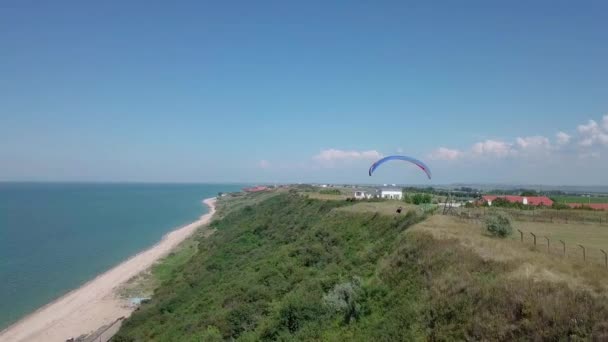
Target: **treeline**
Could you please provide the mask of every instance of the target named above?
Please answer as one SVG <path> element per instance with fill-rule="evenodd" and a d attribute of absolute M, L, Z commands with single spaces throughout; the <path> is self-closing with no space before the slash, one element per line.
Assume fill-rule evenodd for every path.
<path fill-rule="evenodd" d="M 424 193 L 439 196 L 449 196 L 464 199 L 468 199 L 478 197 L 481 193 L 479 190 L 471 188 L 465 187 L 461 187 L 453 190 L 439 189 L 432 187 L 419 188 L 417 187 L 404 187 L 403 190 L 406 193 Z"/>

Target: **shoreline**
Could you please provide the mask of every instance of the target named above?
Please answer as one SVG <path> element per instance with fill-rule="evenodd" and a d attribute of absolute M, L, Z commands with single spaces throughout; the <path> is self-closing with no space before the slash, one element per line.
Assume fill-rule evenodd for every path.
<path fill-rule="evenodd" d="M 135 307 L 129 304 L 127 300 L 119 298 L 116 292 L 121 286 L 133 277 L 145 271 L 168 254 L 183 241 L 190 236 L 200 227 L 209 223 L 215 213 L 215 198 L 209 198 L 201 201 L 209 207 L 209 212 L 201 216 L 198 220 L 169 232 L 162 237 L 160 241 L 147 249 L 139 252 L 73 290 L 34 311 L 6 328 L 0 332 L 0 342 L 7 341 L 59 341 L 63 342 L 68 339 L 91 333 L 103 326 L 114 322 L 121 317 L 127 317 L 134 311 Z"/>

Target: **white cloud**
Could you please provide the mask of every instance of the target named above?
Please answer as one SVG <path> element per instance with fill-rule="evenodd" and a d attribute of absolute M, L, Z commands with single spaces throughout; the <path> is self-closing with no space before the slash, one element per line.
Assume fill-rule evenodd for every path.
<path fill-rule="evenodd" d="M 258 167 L 262 169 L 266 169 L 270 167 L 270 163 L 266 160 L 260 160 L 258 163 Z"/>
<path fill-rule="evenodd" d="M 554 141 L 542 135 L 518 137 L 513 140 L 496 140 L 490 139 L 474 143 L 470 149 L 463 151 L 446 147 L 441 147 L 435 150 L 428 157 L 437 160 L 477 159 L 488 158 L 502 158 L 511 157 L 524 158 L 545 157 L 555 154 L 567 155 L 575 153 L 582 158 L 598 158 L 600 149 L 608 147 L 608 114 L 602 117 L 601 124 L 594 120 L 588 120 L 587 123 L 581 124 L 576 127 L 576 132 L 572 135 L 562 131 L 556 132 Z M 573 140 L 578 145 L 578 149 L 574 146 L 568 146 Z"/>
<path fill-rule="evenodd" d="M 450 149 L 445 147 L 441 147 L 429 154 L 429 158 L 435 160 L 455 160 L 460 158 L 464 156 L 464 152 L 461 151 L 456 149 Z"/>
<path fill-rule="evenodd" d="M 589 120 L 587 124 L 578 125 L 577 129 L 581 137 L 580 138 L 579 145 L 583 147 L 590 147 L 596 145 L 601 145 L 608 146 L 608 115 L 603 116 L 603 127 L 593 120 Z"/>
<path fill-rule="evenodd" d="M 398 148 L 397 148 L 396 152 L 399 153 L 403 153 L 403 149 L 400 147 Z"/>
<path fill-rule="evenodd" d="M 590 119 L 586 125 L 582 124 L 577 127 L 578 132 L 583 135 L 590 135 L 597 134 L 599 131 L 599 126 L 596 121 Z"/>
<path fill-rule="evenodd" d="M 515 150 L 513 149 L 512 144 L 503 141 L 491 140 L 486 140 L 486 141 L 475 143 L 472 147 L 472 151 L 473 155 L 478 156 L 486 156 L 505 157 L 514 154 Z"/>
<path fill-rule="evenodd" d="M 565 145 L 569 143 L 571 138 L 572 137 L 568 134 L 564 132 L 561 131 L 556 134 L 556 140 L 558 145 Z"/>
<path fill-rule="evenodd" d="M 314 156 L 313 155 L 313 160 L 320 162 L 328 163 L 342 161 L 367 160 L 373 160 L 381 158 L 382 154 L 375 150 L 360 151 L 354 150 L 325 149 L 320 151 L 320 153 Z"/>
<path fill-rule="evenodd" d="M 543 136 L 531 136 L 529 137 L 518 137 L 516 140 L 516 144 L 519 149 L 524 150 L 537 150 L 550 149 L 551 145 L 549 139 Z"/>

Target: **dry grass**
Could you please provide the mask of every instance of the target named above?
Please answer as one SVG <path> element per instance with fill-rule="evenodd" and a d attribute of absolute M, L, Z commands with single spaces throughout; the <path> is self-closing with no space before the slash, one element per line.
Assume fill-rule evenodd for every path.
<path fill-rule="evenodd" d="M 458 208 L 457 211 L 460 215 L 467 217 L 483 217 L 489 213 L 498 211 L 508 213 L 508 215 L 518 220 L 525 221 L 539 222 L 556 223 L 573 223 L 596 224 L 602 224 L 608 228 L 608 212 L 595 210 L 561 210 L 547 209 L 525 210 L 511 208 L 481 207 L 475 208 Z"/>
<path fill-rule="evenodd" d="M 583 245 L 586 249 L 586 256 L 588 261 L 604 265 L 604 255 L 600 252 L 600 248 L 608 251 L 608 227 L 599 224 L 561 223 L 551 223 L 519 221 L 515 223 L 516 228 L 526 233 L 533 233 L 537 235 L 537 248 L 541 250 L 547 251 L 547 241 L 544 236 L 549 238 L 550 253 L 561 256 L 563 255 L 563 246 L 558 240 L 564 241 L 566 245 L 566 257 L 578 260 L 583 259 L 582 250 L 577 244 Z M 524 242 L 533 247 L 533 237 L 529 234 L 524 234 Z M 518 233 L 516 238 L 520 238 Z"/>
<path fill-rule="evenodd" d="M 385 200 L 387 201 L 371 202 L 359 202 L 351 206 L 348 206 L 335 209 L 336 210 L 351 212 L 370 212 L 379 213 L 385 215 L 398 215 L 396 212 L 399 207 L 403 208 L 402 209 L 402 214 L 406 214 L 408 210 L 415 210 L 420 212 L 421 208 L 415 205 L 407 204 L 401 201 L 395 200 Z"/>
<path fill-rule="evenodd" d="M 584 240 L 590 243 L 608 238 L 608 229 L 603 226 L 603 231 L 590 225 L 578 226 L 571 224 L 554 224 L 527 222 L 515 222 L 515 227 L 524 231 L 536 230 L 539 236 L 537 249 L 532 246 L 530 234 L 522 245 L 519 239 L 519 233 L 515 232 L 512 238 L 504 239 L 494 238 L 486 234 L 484 228 L 470 220 L 464 220 L 453 216 L 435 215 L 409 229 L 413 232 L 427 232 L 437 239 L 455 239 L 462 245 L 472 250 L 486 260 L 494 260 L 513 263 L 517 266 L 512 275 L 517 278 L 563 282 L 574 288 L 585 288 L 599 294 L 608 294 L 608 270 L 596 263 L 590 262 L 584 263 L 581 257 L 575 257 L 575 250 L 569 252 L 569 257 L 564 258 L 557 255 L 557 249 L 550 254 L 546 253 L 546 241 L 540 236 L 550 233 L 568 241 Z"/>
<path fill-rule="evenodd" d="M 350 196 L 348 196 L 344 194 L 322 194 L 318 192 L 308 192 L 310 193 L 305 193 L 308 197 L 312 199 L 327 200 L 345 200 Z"/>

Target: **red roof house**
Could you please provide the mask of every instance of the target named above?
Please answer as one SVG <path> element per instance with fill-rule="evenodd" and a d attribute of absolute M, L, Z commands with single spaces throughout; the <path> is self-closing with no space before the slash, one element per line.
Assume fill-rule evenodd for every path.
<path fill-rule="evenodd" d="M 507 195 L 505 196 L 489 195 L 482 196 L 482 201 L 487 203 L 491 206 L 493 201 L 498 198 L 504 199 L 512 203 L 521 203 L 525 205 L 540 206 L 540 205 L 547 206 L 552 206 L 553 202 L 552 200 L 545 196 L 517 196 Z"/>

